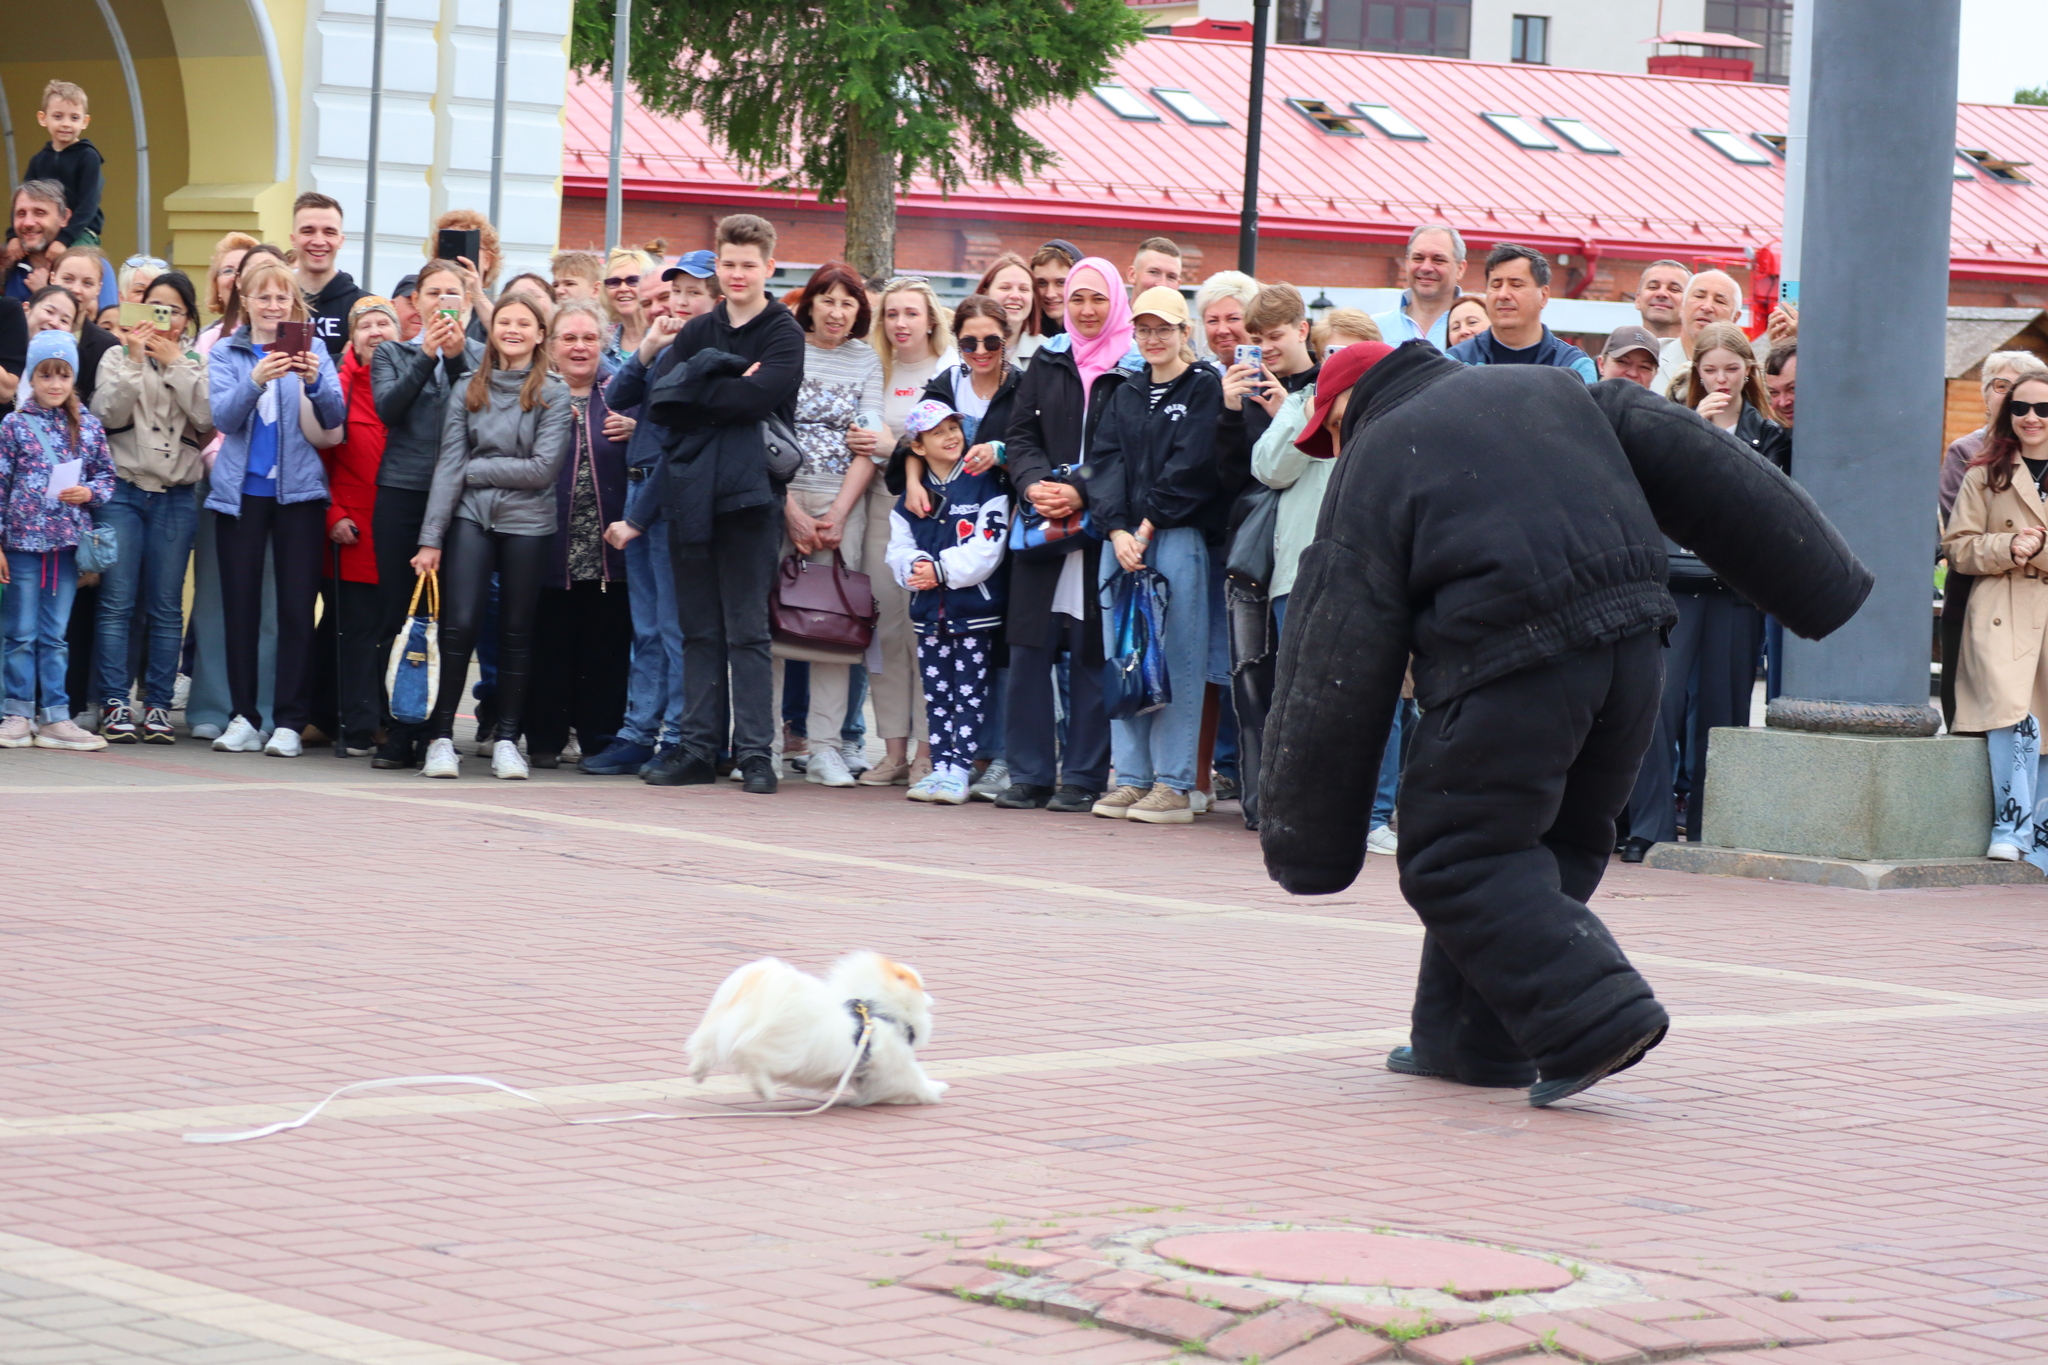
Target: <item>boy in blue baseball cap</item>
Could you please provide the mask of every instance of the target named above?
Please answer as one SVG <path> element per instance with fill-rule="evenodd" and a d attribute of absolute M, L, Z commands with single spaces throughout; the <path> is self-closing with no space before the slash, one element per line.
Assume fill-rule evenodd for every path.
<path fill-rule="evenodd" d="M 709 250 L 697 250 L 681 254 L 673 265 L 663 270 L 661 277 L 670 286 L 671 308 L 676 316 L 686 319 L 709 312 L 723 296 L 715 271 L 715 253 Z"/>

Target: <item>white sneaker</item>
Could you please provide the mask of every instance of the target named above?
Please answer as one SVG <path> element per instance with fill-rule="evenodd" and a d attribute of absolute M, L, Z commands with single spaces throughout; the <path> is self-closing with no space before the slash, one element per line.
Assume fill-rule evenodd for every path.
<path fill-rule="evenodd" d="M 1389 826 L 1379 826 L 1371 831 L 1368 837 L 1367 846 L 1368 852 L 1392 856 L 1398 852 L 1398 840 L 1395 831 Z"/>
<path fill-rule="evenodd" d="M 191 734 L 193 738 L 201 740 L 212 740 L 221 737 L 223 732 L 221 727 L 208 723 L 201 723 L 191 726 Z"/>
<path fill-rule="evenodd" d="M 2005 842 L 1991 844 L 1985 856 L 1988 860 L 2016 862 L 2022 860 L 2024 854 L 2016 845 Z"/>
<path fill-rule="evenodd" d="M 515 741 L 500 739 L 492 747 L 492 776 L 507 780 L 526 780 L 529 776 L 529 765 L 521 754 Z"/>
<path fill-rule="evenodd" d="M 975 800 L 992 802 L 1010 787 L 1012 781 L 1007 761 L 998 759 L 990 763 L 979 780 L 973 781 L 969 788 L 970 797 Z"/>
<path fill-rule="evenodd" d="M 29 717 L 16 715 L 6 717 L 0 724 L 0 748 L 13 748 L 30 747 L 33 743 L 33 729 Z"/>
<path fill-rule="evenodd" d="M 238 714 L 234 716 L 225 732 L 214 740 L 212 747 L 215 751 L 236 753 L 259 752 L 264 748 L 263 736 L 247 719 Z"/>
<path fill-rule="evenodd" d="M 856 785 L 855 777 L 848 769 L 842 754 L 837 747 L 828 747 L 808 754 L 806 781 L 830 787 L 850 787 Z"/>
<path fill-rule="evenodd" d="M 299 757 L 303 752 L 300 733 L 292 729 L 281 727 L 273 731 L 263 750 L 266 755 L 280 757 Z"/>
<path fill-rule="evenodd" d="M 452 739 L 438 738 L 431 741 L 425 761 L 421 769 L 421 776 L 433 778 L 458 778 L 460 759 Z"/>
<path fill-rule="evenodd" d="M 92 751 L 106 748 L 108 743 L 104 737 L 89 733 L 70 720 L 61 720 L 37 726 L 33 747 L 77 751 Z"/>
<path fill-rule="evenodd" d="M 856 776 L 866 771 L 872 766 L 866 756 L 864 743 L 860 741 L 841 741 L 840 750 L 843 761 L 848 772 Z"/>

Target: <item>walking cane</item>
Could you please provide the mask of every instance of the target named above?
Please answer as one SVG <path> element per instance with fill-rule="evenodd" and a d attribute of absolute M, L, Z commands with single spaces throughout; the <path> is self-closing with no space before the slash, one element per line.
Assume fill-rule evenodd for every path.
<path fill-rule="evenodd" d="M 348 745 L 346 737 L 347 687 L 345 655 L 342 633 L 342 545 L 331 540 L 334 559 L 333 596 L 336 649 L 336 730 L 333 741 L 334 751 L 338 758 L 347 759 Z"/>

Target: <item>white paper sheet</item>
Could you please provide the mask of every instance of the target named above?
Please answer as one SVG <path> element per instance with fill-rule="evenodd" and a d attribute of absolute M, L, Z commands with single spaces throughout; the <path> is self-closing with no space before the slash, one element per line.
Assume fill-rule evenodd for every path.
<path fill-rule="evenodd" d="M 81 483 L 83 460 L 79 459 L 61 462 L 51 467 L 44 496 L 47 503 L 56 503 L 60 493 L 69 488 L 77 486 Z"/>

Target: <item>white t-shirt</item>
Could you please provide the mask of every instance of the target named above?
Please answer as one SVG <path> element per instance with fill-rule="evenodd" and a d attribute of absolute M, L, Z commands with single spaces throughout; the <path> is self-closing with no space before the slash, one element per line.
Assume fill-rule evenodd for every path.
<path fill-rule="evenodd" d="M 901 440 L 903 436 L 903 422 L 909 411 L 921 399 L 927 383 L 940 370 L 940 357 L 929 357 L 912 362 L 896 362 L 885 379 L 883 415 L 893 440 Z"/>

